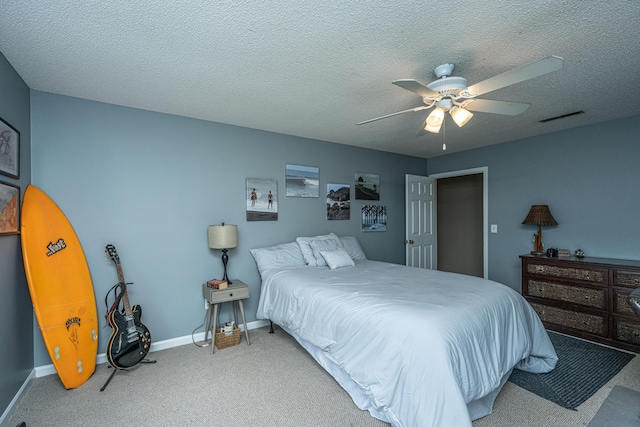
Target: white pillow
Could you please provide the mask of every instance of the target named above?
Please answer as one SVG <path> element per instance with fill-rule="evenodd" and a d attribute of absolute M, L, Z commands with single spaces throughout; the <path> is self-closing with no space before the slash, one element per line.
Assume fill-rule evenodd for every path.
<path fill-rule="evenodd" d="M 307 265 L 312 266 L 317 266 L 316 260 L 311 247 L 310 242 L 314 240 L 327 240 L 331 239 L 336 241 L 338 246 L 336 247 L 344 247 L 338 236 L 333 233 L 330 233 L 326 235 L 321 235 L 313 237 L 298 237 L 296 240 L 299 246 L 301 252 Z"/>
<path fill-rule="evenodd" d="M 302 266 L 306 265 L 305 259 L 303 257 L 298 244 L 295 242 L 290 242 L 270 247 L 250 249 L 250 252 L 254 258 L 261 276 L 270 269 L 293 266 Z"/>
<path fill-rule="evenodd" d="M 355 236 L 341 236 L 340 239 L 345 249 L 352 259 L 357 260 L 367 260 L 367 258 L 359 243 L 359 242 Z"/>
<path fill-rule="evenodd" d="M 315 261 L 316 266 L 326 266 L 327 264 L 324 257 L 321 253 L 323 251 L 332 251 L 341 248 L 338 244 L 342 242 L 337 242 L 333 239 L 324 239 L 322 240 L 314 240 L 310 241 L 310 243 Z"/>
<path fill-rule="evenodd" d="M 325 260 L 330 269 L 333 270 L 339 268 L 355 265 L 354 261 L 344 248 L 338 248 L 340 249 L 326 251 L 326 250 L 321 251 L 321 254 Z"/>

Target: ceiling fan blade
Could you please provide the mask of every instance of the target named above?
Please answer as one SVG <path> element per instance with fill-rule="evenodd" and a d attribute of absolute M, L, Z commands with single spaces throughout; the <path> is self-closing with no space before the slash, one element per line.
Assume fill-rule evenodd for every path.
<path fill-rule="evenodd" d="M 474 99 L 463 107 L 466 109 L 472 111 L 481 112 L 514 116 L 522 113 L 530 107 L 530 104 L 516 102 L 502 101 L 478 99 Z"/>
<path fill-rule="evenodd" d="M 469 93 L 476 95 L 481 95 L 517 83 L 530 79 L 561 69 L 563 66 L 564 59 L 556 56 L 550 56 L 516 68 L 515 68 L 473 85 L 468 88 Z"/>
<path fill-rule="evenodd" d="M 424 97 L 425 96 L 435 97 L 440 95 L 439 93 L 429 88 L 423 84 L 415 80 L 411 79 L 402 79 L 391 82 L 394 84 L 405 89 Z"/>
<path fill-rule="evenodd" d="M 367 120 L 357 123 L 356 124 L 356 125 L 360 125 L 383 119 L 397 115 L 406 113 L 411 112 L 416 112 L 424 110 L 431 107 L 427 106 L 423 106 L 425 105 L 417 107 L 411 109 L 405 110 L 398 112 L 379 117 Z"/>

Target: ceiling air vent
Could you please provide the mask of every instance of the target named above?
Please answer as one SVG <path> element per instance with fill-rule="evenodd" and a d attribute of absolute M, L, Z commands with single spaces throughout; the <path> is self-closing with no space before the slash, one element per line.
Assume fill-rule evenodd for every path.
<path fill-rule="evenodd" d="M 561 119 L 572 116 L 581 114 L 585 114 L 584 113 L 583 109 L 578 111 L 561 115 L 558 116 L 545 119 L 539 121 L 540 123 L 544 123 L 555 120 Z"/>

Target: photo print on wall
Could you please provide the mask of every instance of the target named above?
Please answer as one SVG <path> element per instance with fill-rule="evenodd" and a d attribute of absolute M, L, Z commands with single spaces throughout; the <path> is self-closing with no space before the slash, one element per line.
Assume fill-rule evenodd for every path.
<path fill-rule="evenodd" d="M 327 216 L 328 220 L 350 220 L 350 186 L 347 184 L 327 184 L 327 196 L 326 194 Z"/>
<path fill-rule="evenodd" d="M 0 235 L 19 234 L 19 202 L 20 196 L 19 191 L 19 187 L 13 185 L 0 182 Z"/>
<path fill-rule="evenodd" d="M 380 200 L 380 196 L 379 192 L 380 190 L 379 175 L 375 174 L 364 173 L 356 172 L 355 177 L 355 200 Z"/>
<path fill-rule="evenodd" d="M 247 221 L 278 221 L 277 185 L 277 180 L 271 179 L 246 178 L 246 215 Z"/>
<path fill-rule="evenodd" d="M 315 167 L 296 165 L 287 164 L 285 168 L 286 186 L 286 197 L 319 197 L 319 168 Z"/>
<path fill-rule="evenodd" d="M 362 205 L 362 232 L 379 232 L 386 231 L 387 223 L 387 210 L 386 206 L 372 205 Z"/>
<path fill-rule="evenodd" d="M 20 136 L 19 132 L 10 125 L 0 118 L 0 173 L 15 178 L 19 178 L 19 144 Z"/>

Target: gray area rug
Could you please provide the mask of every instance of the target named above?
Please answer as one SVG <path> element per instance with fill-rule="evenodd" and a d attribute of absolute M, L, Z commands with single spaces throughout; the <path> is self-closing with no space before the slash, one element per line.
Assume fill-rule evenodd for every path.
<path fill-rule="evenodd" d="M 621 427 L 636 427 L 640 426 L 640 392 L 617 385 L 615 385 L 609 395 L 587 427 L 608 427 L 612 426 Z"/>
<path fill-rule="evenodd" d="M 555 369 L 549 373 L 543 374 L 532 374 L 515 369 L 510 377 L 509 381 L 565 408 L 574 410 L 591 396 L 621 370 L 636 355 L 555 333 L 548 332 L 559 359 Z"/>

